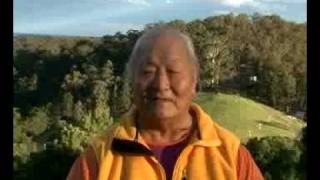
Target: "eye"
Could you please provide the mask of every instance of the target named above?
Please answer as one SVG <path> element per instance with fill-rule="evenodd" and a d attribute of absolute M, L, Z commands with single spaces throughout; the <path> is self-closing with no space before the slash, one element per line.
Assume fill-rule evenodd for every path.
<path fill-rule="evenodd" d="M 175 74 L 175 73 L 179 73 L 180 71 L 176 69 L 168 69 L 167 72 Z"/>
<path fill-rule="evenodd" d="M 150 74 L 155 72 L 155 69 L 151 68 L 147 68 L 143 70 L 143 73 L 146 74 Z"/>

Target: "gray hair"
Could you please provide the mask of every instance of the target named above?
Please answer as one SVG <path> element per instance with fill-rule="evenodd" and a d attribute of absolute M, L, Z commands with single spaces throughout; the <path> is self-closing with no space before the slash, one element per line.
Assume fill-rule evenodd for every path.
<path fill-rule="evenodd" d="M 191 63 L 195 64 L 197 73 L 197 77 L 199 80 L 199 62 L 197 57 L 195 51 L 193 43 L 191 39 L 186 33 L 182 32 L 177 29 L 164 25 L 160 25 L 162 26 L 157 26 L 147 30 L 146 31 L 137 41 L 135 44 L 126 67 L 127 73 L 129 77 L 130 82 L 132 83 L 135 75 L 135 67 L 134 67 L 137 57 L 141 56 L 141 54 L 145 53 L 146 49 L 147 49 L 146 45 L 146 41 L 150 39 L 158 37 L 162 34 L 165 33 L 169 33 L 175 35 L 179 37 L 185 42 L 190 59 L 189 59 Z"/>

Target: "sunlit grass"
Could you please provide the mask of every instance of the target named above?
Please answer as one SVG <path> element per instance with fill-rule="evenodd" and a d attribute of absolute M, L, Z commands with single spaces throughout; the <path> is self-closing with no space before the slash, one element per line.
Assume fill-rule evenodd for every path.
<path fill-rule="evenodd" d="M 242 142 L 246 142 L 249 138 L 253 137 L 276 136 L 284 136 L 294 138 L 297 136 L 301 129 L 305 124 L 302 120 L 296 119 L 291 119 L 287 117 L 287 115 L 270 107 L 265 105 L 246 98 L 244 98 L 238 95 L 230 95 L 219 93 L 205 93 L 201 92 L 194 100 L 194 102 L 198 103 L 217 123 L 236 134 L 240 138 Z"/>

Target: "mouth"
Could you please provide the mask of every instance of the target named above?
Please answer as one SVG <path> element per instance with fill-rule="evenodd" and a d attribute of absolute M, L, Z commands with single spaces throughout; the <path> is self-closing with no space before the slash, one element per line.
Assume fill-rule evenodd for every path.
<path fill-rule="evenodd" d="M 169 98 L 163 97 L 152 97 L 148 99 L 155 102 L 159 101 L 160 102 L 164 102 L 171 101 L 169 102 L 173 101 Z"/>

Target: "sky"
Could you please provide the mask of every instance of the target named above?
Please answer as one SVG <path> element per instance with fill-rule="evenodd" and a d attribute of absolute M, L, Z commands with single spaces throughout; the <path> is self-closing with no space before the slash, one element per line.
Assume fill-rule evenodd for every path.
<path fill-rule="evenodd" d="M 162 21 L 167 22 L 176 19 L 184 20 L 186 23 L 196 19 L 203 19 L 207 17 L 231 13 L 235 14 L 244 13 L 251 15 L 256 12 L 265 15 L 275 14 L 286 20 L 301 23 L 306 22 L 306 0 L 14 0 L 14 33 L 24 33 L 79 36 L 95 36 L 112 35 L 119 31 L 124 33 L 131 29 L 142 30 L 145 24 L 158 22 Z"/>

